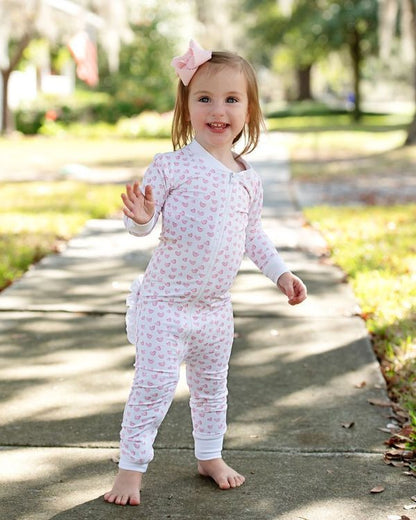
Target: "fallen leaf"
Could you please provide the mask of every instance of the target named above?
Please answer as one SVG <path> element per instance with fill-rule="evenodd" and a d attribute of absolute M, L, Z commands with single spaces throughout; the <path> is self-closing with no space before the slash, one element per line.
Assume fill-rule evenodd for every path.
<path fill-rule="evenodd" d="M 346 429 L 348 429 L 352 428 L 355 424 L 355 422 L 351 422 L 347 423 L 341 423 L 342 427 Z"/>
<path fill-rule="evenodd" d="M 402 455 L 405 460 L 409 460 L 413 459 L 415 455 L 414 451 L 410 450 L 404 450 Z"/>
<path fill-rule="evenodd" d="M 374 405 L 372 406 L 387 407 L 391 407 L 392 403 L 389 401 L 379 399 L 375 399 L 371 398 L 373 399 L 368 399 L 369 404 Z"/>
<path fill-rule="evenodd" d="M 392 430 L 386 427 L 386 428 L 385 428 L 380 427 L 376 429 L 380 431 L 382 431 L 380 432 L 391 434 L 392 432 Z"/>
<path fill-rule="evenodd" d="M 377 486 L 376 486 L 370 490 L 370 493 L 374 493 L 374 494 L 383 492 L 386 489 L 383 486 L 379 485 Z"/>
<path fill-rule="evenodd" d="M 405 450 L 400 449 L 392 448 L 385 453 L 385 457 L 388 459 L 401 460 L 403 455 L 403 451 Z"/>
<path fill-rule="evenodd" d="M 362 382 L 355 385 L 355 388 L 360 389 L 365 387 L 367 383 L 365 382 L 367 381 L 362 381 Z"/>

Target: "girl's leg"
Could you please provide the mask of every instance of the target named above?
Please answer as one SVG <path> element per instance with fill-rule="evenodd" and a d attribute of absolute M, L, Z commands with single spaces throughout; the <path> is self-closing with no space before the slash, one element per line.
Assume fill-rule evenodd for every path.
<path fill-rule="evenodd" d="M 228 466 L 222 459 L 222 449 L 223 439 L 226 429 L 227 393 L 227 385 L 228 367 L 234 333 L 232 309 L 230 303 L 218 307 L 204 306 L 193 318 L 193 332 L 186 360 L 187 364 L 187 379 L 191 395 L 190 401 L 193 425 L 193 434 L 195 441 L 195 454 L 198 460 L 198 469 L 202 475 L 212 477 L 222 489 L 239 486 L 244 482 L 245 478 Z"/>
<path fill-rule="evenodd" d="M 129 503 L 133 505 L 140 503 L 139 490 L 142 476 L 153 457 L 153 444 L 159 427 L 171 404 L 179 377 L 179 370 L 183 349 L 181 338 L 184 330 L 181 326 L 181 315 L 175 308 L 164 302 L 141 302 L 138 320 L 139 339 L 136 348 L 135 374 L 129 397 L 125 407 L 120 438 L 120 454 L 119 473 L 111 491 L 104 496 L 105 500 L 122 505 Z"/>

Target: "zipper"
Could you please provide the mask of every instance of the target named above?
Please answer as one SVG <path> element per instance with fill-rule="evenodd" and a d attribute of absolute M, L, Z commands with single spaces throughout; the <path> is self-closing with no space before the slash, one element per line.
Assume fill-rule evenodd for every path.
<path fill-rule="evenodd" d="M 206 275 L 206 283 L 202 284 L 199 290 L 193 299 L 198 300 L 203 291 L 206 287 L 208 283 L 209 278 L 212 272 L 219 247 L 222 242 L 225 230 L 225 219 L 222 219 L 222 224 L 219 230 L 219 237 L 214 251 L 212 254 L 211 261 L 208 268 Z M 228 184 L 227 185 L 226 200 L 224 203 L 224 209 L 228 209 L 231 196 L 232 186 L 233 173 L 229 172 Z M 217 223 L 219 218 L 217 215 Z"/>

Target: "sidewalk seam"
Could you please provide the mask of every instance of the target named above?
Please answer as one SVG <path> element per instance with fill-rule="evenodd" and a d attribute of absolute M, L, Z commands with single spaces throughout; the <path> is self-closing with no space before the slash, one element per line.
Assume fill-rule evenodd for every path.
<path fill-rule="evenodd" d="M 224 448 L 223 453 L 253 453 L 293 455 L 312 456 L 340 456 L 373 456 L 382 457 L 384 452 L 380 451 L 365 451 L 361 449 L 339 450 L 318 449 L 312 450 L 307 450 L 292 448 L 262 449 L 242 449 Z M 16 444 L 12 445 L 0 445 L 0 451 L 14 448 L 35 449 L 65 449 L 72 450 L 76 449 L 85 450 L 114 450 L 118 451 L 120 447 L 111 445 L 97 446 L 93 445 L 89 446 L 77 445 L 55 445 L 51 446 L 45 445 L 35 445 Z M 160 451 L 183 451 L 194 452 L 194 447 L 173 447 L 164 446 L 160 447 L 155 447 L 155 452 Z"/>

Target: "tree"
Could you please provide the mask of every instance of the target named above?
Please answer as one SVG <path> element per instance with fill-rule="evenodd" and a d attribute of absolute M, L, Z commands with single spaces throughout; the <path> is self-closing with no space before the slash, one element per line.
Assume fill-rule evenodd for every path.
<path fill-rule="evenodd" d="M 398 39 L 401 44 L 401 58 L 412 67 L 414 95 L 414 102 L 416 107 L 416 0 L 379 0 L 380 26 L 380 56 L 386 63 L 392 58 L 393 40 Z M 408 129 L 405 145 L 416 144 L 416 108 L 415 109 L 412 121 Z"/>
<path fill-rule="evenodd" d="M 158 27 L 163 21 L 154 12 L 152 18 L 132 25 L 133 37 L 132 41 L 121 46 L 119 58 L 120 62 L 117 74 L 113 74 L 105 63 L 100 66 L 100 83 L 97 88 L 110 94 L 114 104 L 119 107 L 125 106 L 125 115 L 132 115 L 145 110 L 155 110 L 159 112 L 165 112 L 173 108 L 175 93 L 174 71 L 170 65 L 172 57 L 166 50 L 174 47 L 176 43 L 171 35 L 161 33 Z M 114 110 L 114 117 L 119 117 L 118 112 Z"/>
<path fill-rule="evenodd" d="M 270 66 L 275 51 L 280 48 L 280 57 L 295 70 L 297 85 L 296 91 L 292 97 L 298 100 L 310 99 L 313 97 L 311 89 L 311 73 L 314 63 L 326 52 L 324 44 L 326 39 L 315 31 L 316 21 L 320 19 L 322 13 L 316 0 L 295 0 L 291 2 L 270 0 L 247 0 L 247 9 L 252 13 L 251 24 L 249 31 L 251 38 L 251 52 L 253 60 Z"/>
<path fill-rule="evenodd" d="M 115 70 L 118 65 L 118 55 L 121 39 L 127 39 L 130 35 L 127 19 L 128 5 L 132 6 L 133 0 L 122 0 L 115 2 L 108 0 L 80 0 L 76 2 L 69 0 L 1 0 L 0 5 L 0 67 L 2 82 L 2 110 L 1 129 L 2 133 L 8 133 L 11 128 L 11 119 L 8 107 L 8 88 L 10 76 L 19 64 L 25 49 L 35 37 L 42 36 L 53 42 L 60 41 L 66 43 L 69 37 L 86 26 L 92 27 L 96 31 L 107 54 L 111 69 Z"/>
<path fill-rule="evenodd" d="M 413 44 L 413 73 L 414 95 L 415 110 L 412 121 L 409 127 L 407 137 L 405 143 L 407 145 L 416 144 L 416 0 L 408 0 L 410 11 L 411 29 L 411 33 Z"/>
<path fill-rule="evenodd" d="M 348 48 L 351 58 L 354 96 L 355 100 L 353 115 L 358 121 L 361 114 L 361 96 L 360 87 L 362 66 L 365 58 L 377 49 L 377 0 L 291 0 L 289 9 L 281 9 L 287 2 L 247 0 L 249 9 L 254 10 L 257 16 L 253 30 L 254 37 L 264 44 L 259 46 L 265 54 L 271 47 L 282 46 L 289 50 L 293 65 L 297 71 L 298 81 L 298 100 L 311 96 L 309 85 L 311 68 L 316 61 L 322 59 L 330 53 Z"/>
<path fill-rule="evenodd" d="M 321 29 L 328 39 L 328 49 L 333 50 L 347 48 L 351 57 L 354 101 L 353 116 L 357 122 L 361 117 L 361 84 L 363 63 L 368 56 L 377 52 L 377 29 L 378 17 L 377 0 L 326 0 L 326 8 L 321 19 Z"/>

